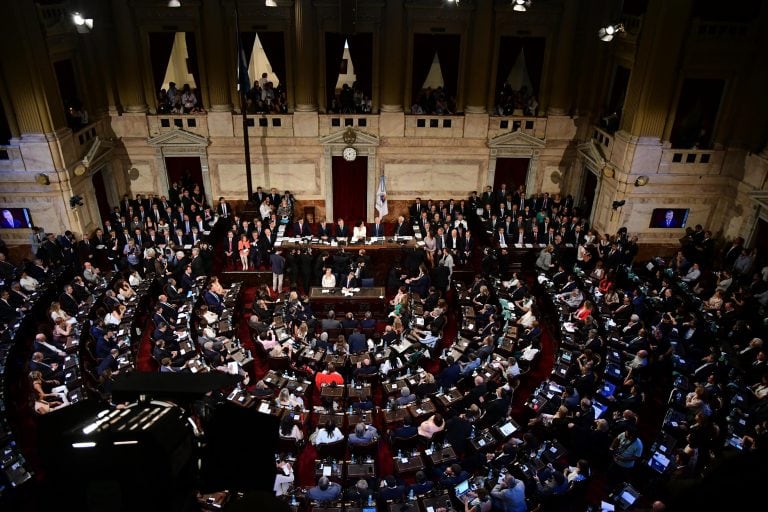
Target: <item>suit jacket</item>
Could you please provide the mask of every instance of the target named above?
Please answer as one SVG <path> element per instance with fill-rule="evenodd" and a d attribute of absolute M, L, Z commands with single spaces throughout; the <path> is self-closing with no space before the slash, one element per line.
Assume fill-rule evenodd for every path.
<path fill-rule="evenodd" d="M 368 229 L 368 233 L 370 237 L 381 237 L 385 236 L 384 224 L 380 223 L 378 225 L 374 223 L 375 224 L 370 224 Z"/>
<path fill-rule="evenodd" d="M 305 221 L 302 223 L 296 222 L 293 226 L 293 232 L 294 236 L 301 236 L 303 237 L 312 235 L 310 227 L 308 223 Z"/>
<path fill-rule="evenodd" d="M 413 234 L 410 227 L 406 221 L 401 224 L 395 224 L 394 231 L 394 236 L 409 236 Z"/>
<path fill-rule="evenodd" d="M 78 304 L 74 297 L 69 295 L 65 293 L 62 293 L 59 298 L 59 302 L 62 310 L 63 310 L 69 315 L 73 317 L 77 315 L 78 309 Z"/>
<path fill-rule="evenodd" d="M 409 208 L 409 214 L 411 218 L 419 218 L 421 214 L 422 211 L 426 211 L 426 205 L 422 203 L 418 206 L 417 207 L 418 203 L 413 203 Z"/>
<path fill-rule="evenodd" d="M 225 217 L 225 213 L 223 205 L 220 202 L 216 207 L 216 212 L 219 216 L 224 217 Z M 234 212 L 229 203 L 225 201 L 224 205 L 226 205 L 226 217 L 228 217 L 234 215 Z"/>
<path fill-rule="evenodd" d="M 347 238 L 351 236 L 349 226 L 346 224 L 342 225 L 344 226 L 339 226 L 337 223 L 334 227 L 334 236 L 337 238 Z"/>
<path fill-rule="evenodd" d="M 318 223 L 316 231 L 316 235 L 319 237 L 331 237 L 332 235 L 331 229 L 327 223 Z"/>

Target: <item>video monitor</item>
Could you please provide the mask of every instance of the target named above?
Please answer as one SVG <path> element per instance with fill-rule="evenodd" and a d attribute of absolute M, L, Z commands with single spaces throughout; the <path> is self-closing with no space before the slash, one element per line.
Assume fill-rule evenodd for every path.
<path fill-rule="evenodd" d="M 0 208 L 0 228 L 5 229 L 31 229 L 33 225 L 30 214 L 29 209 L 25 208 Z"/>
<path fill-rule="evenodd" d="M 689 213 L 689 209 L 683 208 L 656 208 L 652 213 L 649 228 L 675 228 L 677 229 L 686 227 Z"/>

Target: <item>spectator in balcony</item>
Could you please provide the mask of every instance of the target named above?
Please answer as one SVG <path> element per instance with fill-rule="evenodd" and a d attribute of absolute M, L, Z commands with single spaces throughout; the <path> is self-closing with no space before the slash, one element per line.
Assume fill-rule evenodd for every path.
<path fill-rule="evenodd" d="M 189 84 L 185 84 L 182 91 L 181 96 L 181 104 L 183 108 L 183 113 L 187 114 L 197 110 L 198 100 L 194 92 L 190 88 Z"/>

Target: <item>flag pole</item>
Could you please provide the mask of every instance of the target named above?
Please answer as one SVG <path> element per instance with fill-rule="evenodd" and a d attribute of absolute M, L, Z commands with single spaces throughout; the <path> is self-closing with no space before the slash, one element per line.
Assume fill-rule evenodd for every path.
<path fill-rule="evenodd" d="M 236 33 L 237 47 L 237 60 L 238 80 L 238 89 L 240 100 L 240 104 L 243 132 L 243 139 L 245 163 L 247 194 L 247 201 L 251 202 L 253 195 L 250 149 L 247 110 L 246 91 L 243 86 L 244 80 L 240 75 L 243 70 L 243 63 L 240 59 L 244 59 L 244 51 L 240 34 L 239 13 L 237 0 L 235 6 Z M 245 69 L 247 74 L 247 66 Z M 245 80 L 249 80 L 246 76 Z"/>

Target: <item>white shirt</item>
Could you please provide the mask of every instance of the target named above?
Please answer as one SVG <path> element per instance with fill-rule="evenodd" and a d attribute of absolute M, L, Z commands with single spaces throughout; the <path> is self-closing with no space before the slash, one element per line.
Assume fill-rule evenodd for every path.
<path fill-rule="evenodd" d="M 321 286 L 324 288 L 332 288 L 336 286 L 336 277 L 332 274 L 324 274 L 321 281 Z"/>
<path fill-rule="evenodd" d="M 366 226 L 362 225 L 364 226 L 357 226 L 353 227 L 353 232 L 352 241 L 356 241 L 360 239 L 365 239 L 367 235 L 366 236 L 367 229 L 366 231 Z"/>

